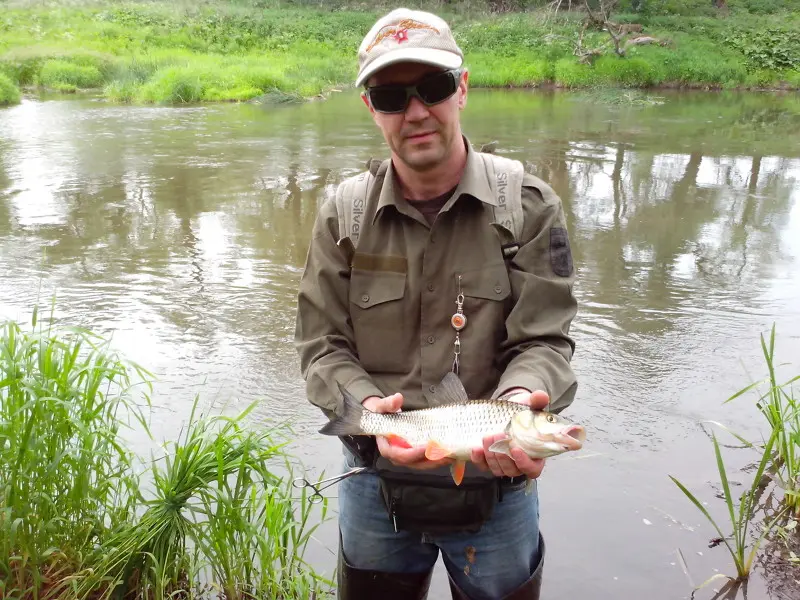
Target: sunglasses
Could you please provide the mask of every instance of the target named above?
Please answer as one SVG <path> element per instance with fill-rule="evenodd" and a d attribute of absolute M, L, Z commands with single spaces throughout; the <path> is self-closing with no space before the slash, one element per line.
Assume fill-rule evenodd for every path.
<path fill-rule="evenodd" d="M 451 97 L 457 91 L 462 70 L 456 69 L 430 75 L 413 85 L 380 85 L 367 88 L 366 93 L 372 107 L 378 112 L 391 114 L 396 113 L 401 113 L 405 111 L 411 98 L 416 97 L 427 106 L 433 106 Z"/>

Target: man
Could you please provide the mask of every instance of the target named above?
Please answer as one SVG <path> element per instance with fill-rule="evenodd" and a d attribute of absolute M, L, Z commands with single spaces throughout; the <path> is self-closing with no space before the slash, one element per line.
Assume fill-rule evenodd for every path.
<path fill-rule="evenodd" d="M 340 406 L 339 384 L 371 411 L 384 412 L 422 408 L 441 401 L 436 385 L 448 371 L 456 370 L 470 398 L 501 397 L 558 413 L 572 402 L 577 385 L 569 363 L 575 347 L 568 331 L 576 310 L 573 267 L 561 202 L 545 183 L 518 169 L 522 185 L 514 198 L 507 198 L 508 162 L 474 151 L 460 129 L 460 111 L 466 106 L 468 73 L 463 67 L 463 55 L 445 21 L 429 13 L 398 8 L 376 22 L 360 45 L 357 85 L 365 87 L 362 97 L 389 148 L 391 158 L 353 180 L 363 187 L 340 185 L 336 196 L 320 206 L 298 295 L 296 341 L 310 401 L 330 417 Z M 339 598 L 425 599 L 433 566 L 441 550 L 455 599 L 538 598 L 544 557 L 536 489 L 525 484 L 539 477 L 544 464 L 517 451 L 510 457 L 487 449 L 506 434 L 498 432 L 473 451 L 464 481 L 457 487 L 450 478 L 449 459 L 427 460 L 424 448 L 396 446 L 386 439 L 343 436 L 346 468 L 367 464 L 377 470 L 345 479 L 339 485 Z M 512 221 L 501 218 L 515 201 L 522 211 L 516 237 Z"/>

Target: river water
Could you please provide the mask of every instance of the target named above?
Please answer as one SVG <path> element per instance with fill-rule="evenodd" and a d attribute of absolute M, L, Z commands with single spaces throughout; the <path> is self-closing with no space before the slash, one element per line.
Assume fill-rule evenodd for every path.
<path fill-rule="evenodd" d="M 680 548 L 695 585 L 718 572 L 733 573 L 723 546 L 707 547 L 715 533 L 667 476 L 673 474 L 705 501 L 715 516 L 724 517 L 712 445 L 700 422 L 713 418 L 754 440 L 763 429 L 751 394 L 723 407 L 724 399 L 765 373 L 758 336 L 777 324 L 777 360 L 790 363 L 784 374 L 800 372 L 800 100 L 797 96 L 658 93 L 658 103 L 620 102 L 580 94 L 475 90 L 463 115 L 465 132 L 474 143 L 499 140 L 498 153 L 523 159 L 561 195 L 567 214 L 578 277 L 579 312 L 572 330 L 578 347 L 573 361 L 581 385 L 569 416 L 588 426 L 589 442 L 582 454 L 550 460 L 540 481 L 543 532 L 549 544 L 543 597 L 550 599 L 688 598 L 692 589 L 676 555 Z M 185 108 L 114 106 L 93 98 L 37 99 L 0 111 L 0 317 L 29 321 L 33 305 L 54 302 L 56 319 L 112 337 L 113 345 L 157 375 L 151 419 L 156 439 L 173 439 L 198 393 L 203 405 L 236 412 L 258 399 L 253 425 L 289 418 L 299 437 L 289 449 L 301 456 L 311 478 L 340 468 L 337 441 L 317 434 L 324 418 L 306 401 L 293 347 L 295 293 L 318 204 L 341 178 L 359 170 L 370 156 L 384 156 L 383 141 L 356 94 L 346 92 L 300 106 L 218 105 Z M 335 563 L 335 520 L 322 525 L 308 553 L 318 569 L 330 573 Z M 749 598 L 787 598 L 770 574 L 759 568 L 749 588 Z M 728 449 L 733 480 L 747 481 L 740 470 L 753 456 Z M 447 597 L 439 562 L 431 598 Z M 134 436 L 134 442 L 146 452 L 148 440 Z M 695 597 L 711 598 L 713 584 Z"/>

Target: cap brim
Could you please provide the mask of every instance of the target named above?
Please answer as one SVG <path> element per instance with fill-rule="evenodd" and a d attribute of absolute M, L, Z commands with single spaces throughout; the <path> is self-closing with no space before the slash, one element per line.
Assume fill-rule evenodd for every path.
<path fill-rule="evenodd" d="M 378 71 L 390 65 L 402 62 L 413 62 L 432 65 L 447 69 L 459 68 L 463 62 L 462 57 L 450 51 L 425 48 L 402 48 L 387 53 L 372 61 L 358 76 L 354 84 L 357 88 L 372 75 Z"/>

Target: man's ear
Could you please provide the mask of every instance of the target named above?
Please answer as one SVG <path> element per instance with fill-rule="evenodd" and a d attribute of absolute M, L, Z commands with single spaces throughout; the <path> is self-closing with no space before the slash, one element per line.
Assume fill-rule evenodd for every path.
<path fill-rule="evenodd" d="M 374 112 L 370 104 L 369 100 L 365 91 L 362 91 L 360 95 L 362 100 L 367 107 L 370 111 L 370 112 Z"/>
<path fill-rule="evenodd" d="M 469 77 L 469 72 L 465 69 L 461 76 L 459 83 L 459 98 L 458 103 L 459 109 L 463 109 L 466 105 L 467 101 L 468 81 Z"/>

